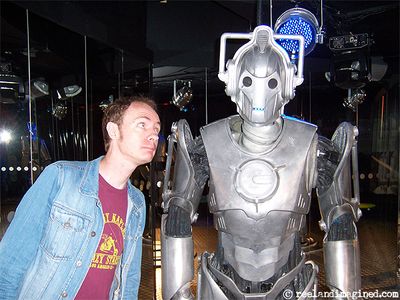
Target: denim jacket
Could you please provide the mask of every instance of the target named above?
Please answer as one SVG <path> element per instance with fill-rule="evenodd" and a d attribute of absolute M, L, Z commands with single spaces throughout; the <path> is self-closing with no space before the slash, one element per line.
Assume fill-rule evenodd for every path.
<path fill-rule="evenodd" d="M 98 198 L 98 179 L 100 158 L 89 162 L 77 162 L 59 161 L 48 166 L 24 196 L 18 207 L 14 218 L 0 244 L 0 299 L 13 300 L 17 299 L 32 300 L 74 299 L 90 267 L 92 259 L 100 240 L 104 224 L 101 204 Z M 145 207 L 143 194 L 129 183 L 128 188 L 128 209 L 124 242 L 124 250 L 120 261 L 116 268 L 114 279 L 110 290 L 109 299 L 137 299 L 140 276 L 142 245 L 142 235 L 145 223 Z"/>

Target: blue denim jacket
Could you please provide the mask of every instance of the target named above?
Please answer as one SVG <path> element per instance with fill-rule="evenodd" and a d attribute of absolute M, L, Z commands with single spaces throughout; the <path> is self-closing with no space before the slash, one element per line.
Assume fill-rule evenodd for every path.
<path fill-rule="evenodd" d="M 0 244 L 0 299 L 15 300 L 15 299 L 32 300 L 74 299 L 89 269 L 92 259 L 100 240 L 104 223 L 101 204 L 98 198 L 98 179 L 100 158 L 89 162 L 74 162 L 62 161 L 54 163 L 47 167 L 24 196 L 16 211 L 15 216 Z M 142 235 L 145 223 L 145 207 L 143 194 L 129 183 L 128 190 L 128 209 L 123 254 L 116 270 L 108 299 L 137 299 L 140 276 L 142 245 Z"/>

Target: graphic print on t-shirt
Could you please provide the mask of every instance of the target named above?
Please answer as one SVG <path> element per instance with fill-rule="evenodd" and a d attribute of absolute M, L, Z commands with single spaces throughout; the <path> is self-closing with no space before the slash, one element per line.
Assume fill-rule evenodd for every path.
<path fill-rule="evenodd" d="M 102 232 L 91 232 L 90 238 L 98 238 L 97 234 L 101 234 L 99 242 L 97 246 L 96 251 L 91 259 L 90 267 L 82 284 L 74 300 L 105 300 L 109 299 L 110 288 L 112 284 L 116 268 L 122 256 L 124 247 L 123 240 L 125 233 L 125 228 L 127 209 L 127 186 L 123 189 L 116 189 L 109 184 L 99 175 L 99 197 L 103 214 L 104 227 Z"/>
<path fill-rule="evenodd" d="M 115 214 L 104 213 L 104 230 L 97 250 L 95 255 L 92 260 L 91 268 L 102 269 L 114 269 L 118 263 L 122 253 L 123 247 L 123 239 L 125 232 L 125 224 L 123 219 L 119 216 Z"/>

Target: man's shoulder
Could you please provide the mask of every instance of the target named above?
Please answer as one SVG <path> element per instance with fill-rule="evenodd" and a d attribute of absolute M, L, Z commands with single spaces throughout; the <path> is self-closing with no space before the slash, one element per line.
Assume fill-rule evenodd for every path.
<path fill-rule="evenodd" d="M 71 161 L 62 160 L 54 162 L 46 167 L 46 169 L 55 169 L 62 170 L 68 172 L 68 171 L 73 172 L 77 172 L 82 171 L 85 169 L 89 162 L 85 161 Z"/>
<path fill-rule="evenodd" d="M 83 173 L 90 167 L 95 165 L 98 160 L 99 159 L 94 159 L 96 160 L 88 161 L 77 161 L 61 160 L 54 162 L 45 168 L 49 170 L 54 169 L 62 170 L 62 172 L 71 173 Z"/>

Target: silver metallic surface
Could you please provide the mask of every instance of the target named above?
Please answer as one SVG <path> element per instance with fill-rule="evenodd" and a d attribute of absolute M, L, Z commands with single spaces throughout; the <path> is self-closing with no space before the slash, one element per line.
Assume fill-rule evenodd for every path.
<path fill-rule="evenodd" d="M 206 151 L 194 153 L 204 159 L 194 158 L 193 148 L 194 142 L 187 121 L 181 120 L 174 125 L 167 165 L 167 178 L 163 195 L 165 213 L 171 205 L 179 206 L 189 212 L 193 223 L 202 190 L 196 183 L 199 165 L 198 161 L 207 162 L 206 176 L 209 180 L 208 206 L 214 217 L 214 225 L 218 232 L 218 250 L 216 254 L 204 254 L 201 259 L 197 295 L 197 299 L 228 299 L 232 295 L 238 299 L 279 299 L 287 285 L 297 285 L 297 291 L 315 291 L 317 268 L 304 262 L 300 249 L 299 235 L 310 206 L 312 188 L 316 186 L 318 173 L 317 166 L 329 163 L 317 157 L 318 139 L 316 126 L 290 117 L 280 116 L 283 106 L 294 97 L 295 87 L 302 83 L 304 40 L 298 37 L 275 35 L 268 26 L 259 26 L 250 34 L 224 34 L 221 39 L 219 78 L 226 83 L 226 92 L 236 104 L 239 115 L 228 117 L 201 128 L 201 139 L 196 139 Z M 332 163 L 333 184 L 325 180 L 326 189 L 320 197 L 323 230 L 328 232 L 332 221 L 344 214 L 351 213 L 356 221 L 359 217 L 358 208 L 357 181 L 353 187 L 356 195 L 351 198 L 351 176 L 350 157 L 353 148 L 353 175 L 357 174 L 356 133 L 352 125 L 343 122 L 334 135 L 332 140 L 340 155 L 338 166 Z M 162 222 L 163 276 L 164 299 L 187 296 L 187 288 L 193 268 L 193 244 L 191 238 L 170 238 L 165 235 L 165 214 Z M 337 247 L 337 254 L 331 249 L 330 242 L 325 242 L 328 248 L 326 252 L 327 264 L 341 266 L 344 272 L 356 271 L 356 269 L 344 269 L 344 262 L 357 264 L 358 254 L 345 245 L 347 241 L 343 241 L 342 247 Z M 297 66 L 290 61 L 286 52 L 275 42 L 278 37 L 299 40 L 301 47 Z M 240 48 L 224 69 L 226 45 L 227 39 L 246 39 L 251 40 Z M 339 275 L 336 268 L 328 267 L 333 283 L 352 289 L 349 283 L 359 278 L 359 273 Z M 174 175 L 170 180 L 172 156 L 175 160 Z M 187 226 L 185 222 L 173 219 L 177 225 Z M 341 255 L 348 255 L 345 260 Z"/>
<path fill-rule="evenodd" d="M 303 61 L 304 39 L 300 36 L 293 36 L 275 35 L 269 26 L 258 26 L 253 33 L 245 34 L 241 34 L 227 33 L 222 35 L 221 40 L 219 70 L 219 78 L 226 83 L 226 94 L 231 97 L 232 101 L 236 103 L 238 112 L 245 121 L 255 124 L 267 124 L 272 122 L 279 117 L 279 111 L 281 107 L 294 97 L 295 87 L 299 85 L 303 82 Z M 291 63 L 287 54 L 274 40 L 280 38 L 299 40 L 300 44 L 300 52 L 296 73 L 296 66 Z M 250 39 L 250 41 L 244 45 L 237 51 L 232 59 L 227 61 L 226 71 L 224 65 L 225 63 L 226 39 Z"/>
<path fill-rule="evenodd" d="M 222 300 L 229 300 L 211 276 L 211 274 L 208 268 L 208 260 L 209 254 L 206 252 L 201 255 L 200 264 L 198 272 L 197 298 L 199 300 L 207 300 L 211 299 Z"/>
<path fill-rule="evenodd" d="M 309 299 L 317 299 L 316 294 L 317 296 L 317 292 L 318 280 L 317 275 L 319 271 L 318 266 L 312 261 L 307 261 L 305 265 L 310 264 L 312 267 L 312 274 L 310 279 L 308 283 L 298 298 L 298 300 Z M 307 296 L 311 293 L 312 293 L 314 297 L 311 297 Z"/>
<path fill-rule="evenodd" d="M 308 212 L 310 203 L 310 186 L 305 175 L 305 164 L 309 148 L 314 138 L 316 127 L 312 125 L 284 118 L 282 132 L 274 147 L 270 152 L 253 154 L 244 148 L 229 135 L 224 134 L 231 130 L 229 126 L 230 119 L 239 117 L 234 116 L 203 127 L 201 133 L 208 155 L 210 168 L 209 201 L 210 212 L 214 214 L 214 223 L 220 234 L 220 242 L 224 250 L 225 260 L 232 265 L 242 278 L 252 281 L 263 281 L 274 275 L 276 271 L 286 263 L 291 249 L 293 248 L 294 234 L 300 230 L 303 219 Z M 249 171 L 249 167 L 253 168 L 253 172 Z"/>
<path fill-rule="evenodd" d="M 186 120 L 179 120 L 173 127 L 174 131 L 171 137 L 169 138 L 170 142 L 168 148 L 168 156 L 166 166 L 166 176 L 164 180 L 163 201 L 163 207 L 165 212 L 168 211 L 168 207 L 172 204 L 181 207 L 190 213 L 190 218 L 193 223 L 197 217 L 196 213 L 202 192 L 202 188 L 196 183 L 194 176 L 194 170 L 188 151 L 188 145 L 194 141 L 188 124 Z M 172 160 L 172 156 L 175 158 L 174 175 L 171 188 L 169 188 L 170 172 Z M 172 151 L 176 146 L 176 152 Z"/>
<path fill-rule="evenodd" d="M 194 271 L 193 262 L 193 242 L 192 237 L 184 238 L 177 238 L 169 237 L 164 234 L 167 215 L 163 214 L 161 222 L 162 229 L 161 232 L 161 240 L 163 247 L 161 252 L 162 278 L 163 283 L 162 288 L 163 299 L 191 299 L 190 288 L 190 282 L 193 278 Z"/>
<path fill-rule="evenodd" d="M 356 138 L 358 134 L 357 128 L 348 123 L 342 123 L 335 132 L 332 138 L 333 143 L 338 147 L 341 157 L 339 164 L 335 172 L 332 184 L 323 194 L 318 194 L 322 219 L 319 224 L 322 230 L 329 232 L 330 226 L 335 219 L 346 213 L 351 213 L 356 222 L 361 216 L 361 211 L 359 207 L 360 202 L 358 183 L 358 172 L 357 147 Z M 352 189 L 351 184 L 353 176 L 353 189 L 355 194 L 352 198 Z M 351 169 L 352 166 L 353 174 Z"/>
<path fill-rule="evenodd" d="M 352 291 L 358 291 L 361 289 L 361 285 L 359 247 L 357 240 L 333 241 L 324 242 L 324 253 L 325 271 L 326 283 L 328 287 L 339 292 L 343 292 L 350 296 Z"/>
<path fill-rule="evenodd" d="M 316 294 L 317 280 L 318 266 L 311 261 L 305 262 L 304 256 L 299 265 L 288 273 L 283 275 L 275 284 L 271 290 L 265 293 L 249 294 L 241 292 L 236 286 L 232 279 L 215 269 L 209 262 L 213 254 L 204 253 L 201 257 L 198 275 L 197 299 L 202 300 L 216 299 L 217 300 L 229 300 L 211 276 L 212 273 L 220 282 L 225 282 L 224 286 L 228 287 L 236 299 L 272 300 L 276 299 L 278 295 L 295 277 L 305 265 L 310 265 L 312 269 L 312 274 L 302 294 L 298 299 L 310 299 L 309 294 Z"/>

